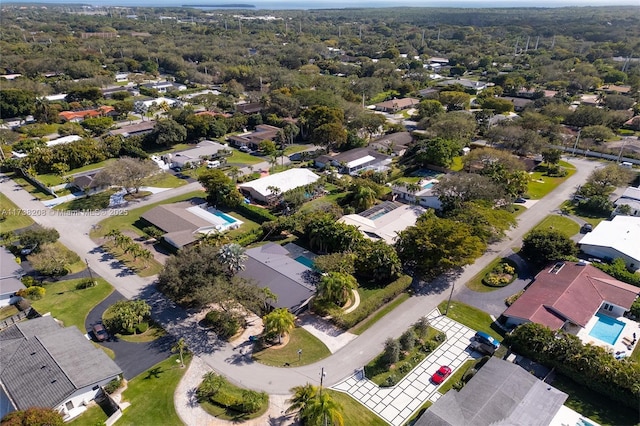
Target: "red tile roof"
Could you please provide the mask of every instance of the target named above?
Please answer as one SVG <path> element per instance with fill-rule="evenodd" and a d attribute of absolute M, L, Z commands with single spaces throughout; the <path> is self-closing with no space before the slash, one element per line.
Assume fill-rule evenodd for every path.
<path fill-rule="evenodd" d="M 215 117 L 218 116 L 226 118 L 228 118 L 232 116 L 231 114 L 218 112 L 212 111 L 200 111 L 202 112 L 198 112 L 194 115 L 199 116 L 201 116 L 206 115 Z"/>
<path fill-rule="evenodd" d="M 553 329 L 560 329 L 566 320 L 584 327 L 605 301 L 629 309 L 631 305 L 640 292 L 640 288 L 619 281 L 593 266 L 570 262 L 566 262 L 557 273 L 551 272 L 555 266 L 547 268 L 538 274 L 531 285 L 520 298 L 504 312 L 505 316 L 518 318 L 541 324 Z"/>
<path fill-rule="evenodd" d="M 84 119 L 90 117 L 97 117 L 105 115 L 116 110 L 111 106 L 100 106 L 99 108 L 93 109 L 77 111 L 64 111 L 59 113 L 59 116 L 63 118 L 67 121 L 70 121 L 76 119 Z"/>

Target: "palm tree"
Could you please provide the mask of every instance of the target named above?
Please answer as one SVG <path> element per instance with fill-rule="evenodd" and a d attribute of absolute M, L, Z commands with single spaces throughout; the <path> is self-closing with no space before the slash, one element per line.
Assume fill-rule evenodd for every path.
<path fill-rule="evenodd" d="M 266 313 L 268 309 L 267 301 L 271 300 L 275 303 L 278 299 L 277 295 L 271 291 L 269 287 L 264 287 L 263 290 L 264 301 L 264 305 L 263 308 Z"/>
<path fill-rule="evenodd" d="M 356 288 L 357 284 L 356 280 L 350 275 L 337 272 L 330 272 L 322 277 L 318 285 L 318 296 L 322 299 L 329 301 L 341 306 L 347 301 L 349 294 L 352 289 Z"/>
<path fill-rule="evenodd" d="M 239 167 L 233 165 L 229 171 L 229 174 L 232 178 L 235 184 L 235 182 L 237 182 L 238 175 L 239 177 L 241 173 Z"/>
<path fill-rule="evenodd" d="M 241 270 L 244 270 L 244 263 L 248 257 L 245 253 L 245 249 L 237 243 L 229 243 L 231 244 L 226 244 L 221 247 L 218 253 L 219 262 L 227 266 L 231 274 L 235 274 Z"/>
<path fill-rule="evenodd" d="M 318 387 L 308 383 L 306 385 L 294 387 L 290 390 L 293 394 L 291 398 L 287 400 L 287 403 L 292 404 L 286 409 L 286 413 L 298 412 L 298 416 L 301 420 L 306 411 L 310 405 L 312 400 L 318 395 Z"/>
<path fill-rule="evenodd" d="M 330 425 L 337 426 L 344 426 L 344 421 L 341 411 L 342 407 L 338 403 L 334 401 L 330 394 L 326 392 L 319 392 L 310 402 L 305 409 L 304 416 L 305 424 L 311 425 L 326 426 Z"/>
<path fill-rule="evenodd" d="M 185 367 L 183 359 L 183 355 L 184 351 L 186 348 L 186 343 L 184 338 L 180 338 L 173 346 L 171 349 L 172 352 L 179 352 L 181 367 L 183 368 Z"/>
<path fill-rule="evenodd" d="M 267 333 L 274 332 L 278 334 L 278 341 L 280 345 L 283 335 L 290 332 L 295 326 L 295 316 L 285 308 L 278 308 L 263 317 L 264 326 Z"/>
<path fill-rule="evenodd" d="M 227 235 L 216 231 L 212 231 L 205 234 L 200 234 L 198 242 L 201 245 L 209 245 L 214 247 L 218 247 L 229 243 L 230 241 Z"/>
<path fill-rule="evenodd" d="M 197 396 L 200 401 L 215 395 L 220 389 L 224 385 L 225 381 L 224 377 L 215 373 L 211 371 L 203 375 L 203 380 L 197 390 Z"/>
<path fill-rule="evenodd" d="M 358 185 L 355 189 L 353 203 L 355 208 L 361 211 L 366 210 L 370 208 L 375 204 L 376 196 L 376 192 L 371 188 L 367 186 L 362 185 Z"/>

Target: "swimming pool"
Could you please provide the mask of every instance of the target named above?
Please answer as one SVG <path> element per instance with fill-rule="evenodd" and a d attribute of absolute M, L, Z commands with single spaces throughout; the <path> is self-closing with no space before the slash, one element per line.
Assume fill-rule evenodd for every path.
<path fill-rule="evenodd" d="M 293 260 L 295 260 L 300 263 L 309 268 L 313 269 L 314 267 L 314 262 L 310 259 L 302 255 L 297 257 Z"/>
<path fill-rule="evenodd" d="M 626 324 L 613 318 L 607 316 L 603 314 L 597 313 L 596 316 L 598 320 L 589 333 L 589 335 L 613 346 L 615 344 L 625 325 Z"/>
<path fill-rule="evenodd" d="M 430 182 L 428 183 L 423 186 L 422 185 L 422 189 L 429 189 L 433 187 L 434 186 L 434 182 Z"/>
<path fill-rule="evenodd" d="M 210 209 L 212 210 L 209 210 L 212 214 L 222 219 L 228 224 L 232 224 L 238 222 L 238 220 L 230 216 L 225 214 L 222 212 L 218 210 Z"/>

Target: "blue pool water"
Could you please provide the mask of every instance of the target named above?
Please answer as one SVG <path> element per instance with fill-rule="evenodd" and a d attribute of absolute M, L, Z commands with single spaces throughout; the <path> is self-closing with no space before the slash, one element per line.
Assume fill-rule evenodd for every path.
<path fill-rule="evenodd" d="M 421 187 L 423 188 L 421 189 L 428 189 L 434 186 L 434 182 L 430 182 L 425 185 Z"/>
<path fill-rule="evenodd" d="M 377 213 L 372 216 L 371 216 L 367 218 L 373 221 L 374 221 L 379 218 L 383 216 L 389 212 L 387 211 L 383 210 Z"/>
<path fill-rule="evenodd" d="M 589 333 L 589 335 L 607 343 L 611 345 L 615 344 L 625 325 L 624 323 L 615 319 L 599 313 L 596 314 L 598 320 L 597 322 Z"/>
<path fill-rule="evenodd" d="M 312 269 L 314 268 L 314 262 L 310 259 L 302 255 L 295 258 L 296 261 Z"/>
<path fill-rule="evenodd" d="M 236 219 L 217 210 L 215 210 L 211 212 L 211 213 L 221 218 L 227 222 L 227 224 L 232 224 L 238 221 Z"/>

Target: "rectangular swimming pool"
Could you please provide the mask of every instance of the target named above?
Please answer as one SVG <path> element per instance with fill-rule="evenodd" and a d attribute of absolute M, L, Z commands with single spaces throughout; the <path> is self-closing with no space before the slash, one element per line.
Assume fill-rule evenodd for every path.
<path fill-rule="evenodd" d="M 228 223 L 226 224 L 232 224 L 238 222 L 238 220 L 218 210 L 213 210 L 213 209 L 209 211 L 214 215 L 222 219 Z"/>
<path fill-rule="evenodd" d="M 623 329 L 624 329 L 625 323 L 597 312 L 596 317 L 598 318 L 597 322 L 593 327 L 589 333 L 589 335 L 613 346 L 616 342 Z"/>
<path fill-rule="evenodd" d="M 293 260 L 295 260 L 300 263 L 309 268 L 312 269 L 314 268 L 314 261 L 302 255 L 297 257 Z"/>

